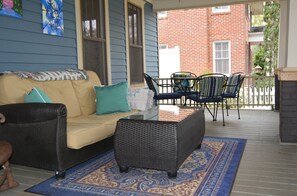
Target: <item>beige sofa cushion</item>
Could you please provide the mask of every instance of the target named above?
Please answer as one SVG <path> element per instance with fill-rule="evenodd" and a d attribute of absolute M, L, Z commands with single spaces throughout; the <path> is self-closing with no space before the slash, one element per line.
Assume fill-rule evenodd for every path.
<path fill-rule="evenodd" d="M 0 76 L 0 105 L 8 104 L 13 103 L 24 103 L 24 95 L 32 90 L 33 87 L 37 87 L 44 91 L 50 98 L 54 103 L 62 103 L 66 105 L 67 109 L 67 117 L 73 117 L 81 115 L 81 113 L 78 100 L 77 100 L 72 84 L 70 80 L 58 81 L 49 81 L 43 82 L 30 79 L 23 79 L 18 77 L 14 74 L 8 74 Z"/>
<path fill-rule="evenodd" d="M 70 80 L 61 80 L 59 81 L 47 81 L 43 82 L 43 88 L 47 95 L 51 98 L 54 103 L 62 103 L 66 105 L 67 111 L 67 117 L 69 118 L 79 116 L 82 114 L 80 108 L 75 92 L 73 88 L 72 83 Z"/>
<path fill-rule="evenodd" d="M 6 74 L 8 75 L 4 75 L 0 76 L 0 105 L 8 104 L 13 103 L 23 103 L 24 101 L 24 95 L 32 90 L 32 86 L 33 87 L 37 87 L 43 90 L 43 83 L 41 82 L 36 82 L 30 79 L 22 79 L 13 74 Z M 34 86 L 33 85 L 34 82 Z"/>
<path fill-rule="evenodd" d="M 102 115 L 95 115 L 95 114 L 87 116 L 81 116 L 74 118 L 69 118 L 67 122 L 67 147 L 74 149 L 79 149 L 83 147 L 104 139 L 114 135 L 115 130 L 116 126 L 116 123 L 120 118 L 137 113 L 138 111 L 134 110 L 134 111 L 123 113 L 117 113 Z"/>
<path fill-rule="evenodd" d="M 87 115 L 94 114 L 96 110 L 96 101 L 95 103 L 96 97 L 94 87 L 95 86 L 101 85 L 101 84 L 100 80 L 95 72 L 91 71 L 87 71 L 88 77 L 89 75 L 89 80 L 74 80 L 72 81 L 73 87 L 79 103 L 82 114 L 86 116 Z"/>

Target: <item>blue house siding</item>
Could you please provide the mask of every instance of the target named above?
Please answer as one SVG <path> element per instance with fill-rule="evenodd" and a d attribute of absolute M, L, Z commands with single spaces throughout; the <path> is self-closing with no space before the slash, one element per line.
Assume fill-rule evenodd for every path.
<path fill-rule="evenodd" d="M 70 68 L 77 68 L 77 55 L 75 5 L 74 0 L 63 0 L 64 18 L 64 36 L 62 37 L 43 34 L 42 29 L 41 1 L 37 0 L 23 0 L 23 18 L 21 19 L 0 15 L 0 71 L 33 71 L 64 70 Z M 127 62 L 125 16 L 125 0 L 109 0 L 110 46 L 111 66 L 112 84 L 127 80 Z M 145 33 L 146 70 L 151 76 L 158 77 L 158 57 L 157 34 L 157 20 L 156 13 L 152 13 L 152 5 L 146 2 L 144 12 L 145 21 L 144 24 Z"/>
<path fill-rule="evenodd" d="M 154 77 L 158 77 L 159 76 L 158 61 L 159 63 L 158 54 L 158 48 L 157 27 L 157 14 L 152 11 L 152 5 L 148 3 L 146 3 L 144 9 L 145 19 L 144 24 L 145 22 L 145 42 L 146 62 L 146 73 Z"/>
<path fill-rule="evenodd" d="M 114 84 L 123 81 L 127 80 L 127 67 L 126 44 L 125 21 L 125 1 L 123 0 L 112 0 L 114 1 L 109 1 L 109 14 L 110 36 L 110 47 L 111 65 L 112 83 Z"/>
<path fill-rule="evenodd" d="M 76 36 L 75 7 L 73 0 L 63 0 L 64 28 L 64 36 L 62 37 L 47 35 L 42 33 L 41 1 L 37 0 L 30 0 L 32 1 L 23 0 L 23 18 L 19 19 L 11 17 L 0 15 L 0 71 L 34 71 L 57 70 L 63 70 L 69 68 L 77 68 Z"/>

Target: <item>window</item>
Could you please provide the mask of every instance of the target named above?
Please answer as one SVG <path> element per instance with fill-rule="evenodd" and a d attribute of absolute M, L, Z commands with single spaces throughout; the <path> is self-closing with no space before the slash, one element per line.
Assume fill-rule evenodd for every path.
<path fill-rule="evenodd" d="M 230 6 L 219 6 L 215 7 L 212 7 L 212 12 L 215 13 L 230 12 Z"/>
<path fill-rule="evenodd" d="M 158 14 L 158 18 L 166 18 L 167 16 L 167 11 L 160 11 L 156 14 Z"/>
<path fill-rule="evenodd" d="M 102 84 L 108 84 L 107 71 L 107 66 L 106 45 L 105 22 L 105 9 L 104 0 L 81 0 L 82 35 L 83 39 L 83 49 L 84 69 L 92 70 L 97 73 L 100 79 Z"/>
<path fill-rule="evenodd" d="M 214 72 L 217 72 L 225 74 L 230 74 L 230 42 L 228 41 L 217 41 L 219 42 L 214 42 L 213 47 L 213 56 Z"/>
<path fill-rule="evenodd" d="M 142 9 L 130 3 L 128 3 L 128 18 L 129 46 L 130 52 L 129 50 L 130 56 L 130 80 L 131 84 L 134 84 L 143 83 L 143 51 L 142 30 Z"/>
<path fill-rule="evenodd" d="M 159 44 L 159 49 L 168 49 L 168 44 Z"/>

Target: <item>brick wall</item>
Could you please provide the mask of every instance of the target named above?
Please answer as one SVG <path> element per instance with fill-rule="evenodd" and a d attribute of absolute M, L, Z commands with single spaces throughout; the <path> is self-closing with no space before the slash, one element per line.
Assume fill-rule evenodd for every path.
<path fill-rule="evenodd" d="M 180 46 L 180 56 L 181 70 L 194 72 L 198 75 L 208 72 L 213 72 L 213 42 L 216 41 L 227 40 L 231 42 L 231 72 L 245 71 L 247 64 L 248 44 L 247 46 L 249 23 L 245 14 L 245 5 L 232 5 L 230 8 L 230 12 L 226 13 L 219 13 L 213 14 L 211 8 L 209 8 L 182 10 L 167 11 L 167 18 L 159 19 L 158 24 L 159 40 L 159 44 L 168 44 L 169 48 L 176 46 Z"/>

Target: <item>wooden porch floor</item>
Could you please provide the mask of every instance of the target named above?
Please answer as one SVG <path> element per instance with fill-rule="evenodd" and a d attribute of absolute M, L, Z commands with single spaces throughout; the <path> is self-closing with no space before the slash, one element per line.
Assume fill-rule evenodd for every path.
<path fill-rule="evenodd" d="M 244 138 L 248 139 L 238 172 L 235 181 L 231 194 L 232 196 L 257 195 L 267 195 L 271 196 L 276 195 L 286 196 L 297 195 L 297 145 L 280 145 L 279 140 L 279 113 L 274 111 L 252 110 L 241 110 L 241 120 L 237 120 L 237 114 L 236 110 L 230 110 L 230 116 L 226 117 L 226 126 L 222 127 L 222 118 L 218 115 L 218 121 L 213 122 L 207 112 L 205 113 L 206 119 L 206 135 L 212 136 Z M 12 165 L 14 175 L 20 186 L 5 192 L 0 192 L 0 195 L 12 196 L 31 195 L 36 195 L 24 192 L 23 190 L 52 176 L 53 172 L 16 165 Z"/>

